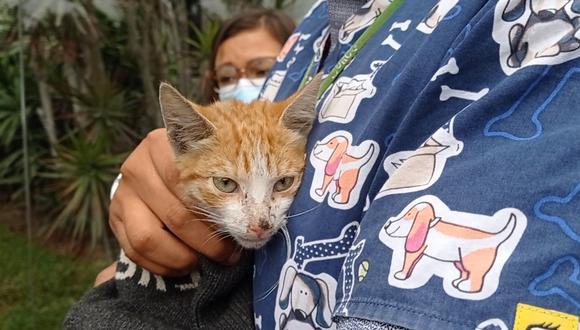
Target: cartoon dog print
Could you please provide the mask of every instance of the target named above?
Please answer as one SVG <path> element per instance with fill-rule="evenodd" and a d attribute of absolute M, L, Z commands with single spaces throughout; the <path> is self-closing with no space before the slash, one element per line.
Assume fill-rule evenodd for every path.
<path fill-rule="evenodd" d="M 378 144 L 374 141 L 369 140 L 363 141 L 357 148 L 351 144 L 352 138 L 349 132 L 343 131 L 337 131 L 321 141 L 318 141 L 311 152 L 310 160 L 315 168 L 315 173 L 312 184 L 310 194 L 312 198 L 318 201 L 324 200 L 325 196 L 330 193 L 329 205 L 336 208 L 345 209 L 349 209 L 358 202 L 360 191 L 369 172 L 377 158 L 379 149 Z"/>
<path fill-rule="evenodd" d="M 500 53 L 502 68 L 506 74 L 511 74 L 519 69 L 532 64 L 558 64 L 580 56 L 580 0 L 500 0 L 497 5 L 495 13 L 493 36 L 494 40 L 500 44 Z"/>
<path fill-rule="evenodd" d="M 392 1 L 390 0 L 373 0 L 366 3 L 358 12 L 347 19 L 339 31 L 338 36 L 339 42 L 346 44 L 350 43 L 353 39 L 356 33 L 369 26 L 374 22 L 376 18 L 380 16 L 384 9 L 389 6 Z"/>
<path fill-rule="evenodd" d="M 342 268 L 342 300 L 336 308 L 336 310 L 344 315 L 348 315 L 348 310 L 347 305 L 352 295 L 354 289 L 355 281 L 355 264 L 357 260 L 360 256 L 364 248 L 366 242 L 367 241 L 363 239 L 355 245 L 351 246 L 349 251 L 345 258 Z M 360 264 L 359 266 L 359 273 L 360 271 Z M 367 268 L 368 266 L 368 260 L 367 262 Z"/>
<path fill-rule="evenodd" d="M 513 67 L 520 67 L 525 62 L 538 57 L 554 56 L 562 52 L 569 52 L 580 48 L 580 40 L 577 33 L 580 28 L 580 18 L 577 17 L 573 18 L 563 9 L 567 4 L 573 2 L 572 11 L 577 15 L 580 11 L 580 1 L 576 0 L 555 0 L 549 1 L 546 0 L 542 1 L 530 1 L 531 13 L 526 23 L 513 25 L 509 32 L 510 46 L 510 55 L 508 58 L 508 66 Z M 517 19 L 523 15 L 522 7 L 525 7 L 526 0 L 509 0 L 504 13 L 503 18 L 509 20 Z M 552 32 L 563 31 L 564 36 L 556 32 L 555 38 L 540 38 L 540 36 L 547 37 L 548 30 Z"/>
<path fill-rule="evenodd" d="M 374 97 L 377 88 L 373 85 L 373 81 L 377 73 L 387 61 L 373 61 L 370 65 L 371 73 L 356 75 L 354 77 L 342 76 L 336 80 L 336 81 L 328 91 L 320 108 L 319 117 L 319 122 L 330 121 L 340 123 L 347 123 L 353 120 L 356 114 L 358 108 L 363 99 Z"/>
<path fill-rule="evenodd" d="M 275 311 L 276 329 L 335 329 L 336 325 L 332 322 L 331 317 L 336 301 L 336 295 L 337 281 L 327 273 L 312 274 L 304 270 L 308 264 L 324 260 L 339 259 L 347 257 L 355 257 L 350 248 L 358 233 L 359 223 L 354 221 L 344 225 L 338 234 L 329 238 L 307 241 L 301 236 L 296 237 L 292 248 L 291 255 L 282 268 L 280 275 Z"/>
<path fill-rule="evenodd" d="M 275 70 L 265 84 L 261 97 L 262 98 L 272 101 L 274 100 L 279 89 L 287 73 L 287 70 Z"/>
<path fill-rule="evenodd" d="M 433 185 L 441 176 L 445 167 L 448 158 L 459 155 L 463 149 L 463 142 L 456 139 L 453 132 L 454 117 L 450 122 L 437 130 L 430 138 L 414 151 L 402 151 L 394 153 L 385 158 L 384 163 L 384 169 L 388 173 L 389 177 L 375 198 L 377 199 L 387 195 L 413 192 L 423 190 Z"/>
<path fill-rule="evenodd" d="M 291 266 L 286 268 L 281 285 L 281 292 L 279 298 L 280 309 L 288 311 L 280 314 L 278 322 L 279 329 L 311 329 L 330 328 L 332 324 L 332 307 L 330 299 L 330 289 L 327 283 L 323 279 L 315 277 L 305 272 L 300 272 L 294 267 Z"/>
<path fill-rule="evenodd" d="M 409 204 L 400 214 L 388 219 L 379 235 L 380 240 L 394 250 L 389 278 L 390 285 L 405 288 L 416 288 L 425 284 L 433 274 L 444 278 L 444 289 L 446 293 L 457 298 L 477 300 L 486 298 L 493 294 L 497 288 L 501 269 L 519 242 L 527 223 L 525 215 L 519 210 L 512 208 L 501 209 L 492 216 L 452 211 L 437 197 L 428 195 L 417 199 Z M 402 245 L 396 241 L 401 239 L 405 240 Z"/>
<path fill-rule="evenodd" d="M 430 11 L 425 19 L 418 25 L 416 29 L 426 34 L 431 34 L 435 30 L 438 25 L 445 17 L 457 4 L 460 0 L 440 0 Z"/>
<path fill-rule="evenodd" d="M 333 238 L 305 242 L 303 236 L 296 237 L 294 244 L 294 252 L 292 259 L 296 264 L 299 269 L 304 269 L 308 263 L 316 261 L 341 258 L 345 257 L 349 252 L 349 250 L 357 235 L 359 226 L 358 222 L 354 221 L 343 227 L 339 235 Z"/>

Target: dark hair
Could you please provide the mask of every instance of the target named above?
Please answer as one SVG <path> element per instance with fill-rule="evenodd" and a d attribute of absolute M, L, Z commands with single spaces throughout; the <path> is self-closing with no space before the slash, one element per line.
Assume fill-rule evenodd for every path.
<path fill-rule="evenodd" d="M 242 32 L 259 28 L 265 28 L 282 46 L 295 28 L 295 24 L 291 18 L 282 12 L 276 10 L 259 8 L 261 9 L 253 9 L 237 15 L 226 20 L 222 25 L 216 37 L 213 42 L 212 50 L 207 67 L 202 78 L 202 102 L 207 103 L 217 100 L 218 96 L 215 90 L 217 85 L 213 76 L 213 71 L 218 48 L 226 40 Z"/>

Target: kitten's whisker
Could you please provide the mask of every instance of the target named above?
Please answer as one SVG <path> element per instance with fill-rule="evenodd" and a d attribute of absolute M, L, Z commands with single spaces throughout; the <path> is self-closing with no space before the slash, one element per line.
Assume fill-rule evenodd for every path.
<path fill-rule="evenodd" d="M 204 210 L 196 209 L 188 209 L 189 211 L 197 214 L 201 214 L 216 217 L 220 217 L 220 215 L 219 214 Z"/>
<path fill-rule="evenodd" d="M 190 221 L 203 220 L 208 221 L 219 224 L 223 222 L 223 218 L 220 216 L 216 214 L 212 213 L 205 213 L 205 211 L 201 211 L 194 209 L 190 209 L 190 208 L 186 206 L 185 209 L 190 212 L 194 213 L 197 216 L 203 216 L 206 218 L 201 218 L 193 219 Z"/>
<path fill-rule="evenodd" d="M 197 205 L 189 204 L 185 207 L 192 208 L 204 211 L 211 213 L 212 213 L 212 211 L 204 207 L 199 206 Z"/>
<path fill-rule="evenodd" d="M 267 298 L 278 286 L 279 282 L 276 282 L 268 289 L 260 297 L 255 300 L 255 302 L 258 302 L 263 300 Z"/>
<path fill-rule="evenodd" d="M 190 210 L 190 211 L 202 213 L 209 214 L 216 216 L 220 216 L 218 214 L 207 209 L 199 206 L 193 205 L 185 205 L 186 209 Z"/>
<path fill-rule="evenodd" d="M 218 219 L 210 217 L 206 217 L 208 218 L 195 218 L 190 220 L 188 220 L 193 222 L 196 221 L 205 221 L 215 223 L 223 223 L 222 219 Z"/>
<path fill-rule="evenodd" d="M 279 234 L 280 232 L 284 237 L 285 242 L 287 251 L 287 255 L 286 259 L 289 260 L 291 257 L 291 241 L 289 231 L 286 224 L 280 228 Z"/>
<path fill-rule="evenodd" d="M 318 204 L 318 205 L 312 208 L 305 211 L 300 212 L 292 215 L 288 215 L 287 214 L 286 219 L 288 219 L 296 217 L 301 216 L 308 213 L 313 211 L 320 207 L 323 204 Z"/>
<path fill-rule="evenodd" d="M 203 246 L 213 239 L 218 238 L 218 242 L 231 236 L 228 232 L 218 230 L 209 235 L 207 239 L 203 242 L 202 246 Z"/>
<path fill-rule="evenodd" d="M 193 214 L 196 219 L 192 219 L 194 220 L 198 219 L 202 219 L 198 217 L 201 216 L 203 216 L 212 219 L 218 219 L 217 217 L 212 214 L 201 213 L 201 212 L 189 210 L 187 209 L 185 210 Z"/>
<path fill-rule="evenodd" d="M 218 221 L 220 220 L 204 218 L 201 218 L 197 219 L 192 219 L 187 222 L 206 222 L 208 223 L 220 225 L 222 222 Z"/>

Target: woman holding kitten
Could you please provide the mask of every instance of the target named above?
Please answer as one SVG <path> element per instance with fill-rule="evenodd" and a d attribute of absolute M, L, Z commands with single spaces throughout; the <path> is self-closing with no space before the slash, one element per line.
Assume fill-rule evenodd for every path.
<path fill-rule="evenodd" d="M 218 165 L 206 165 L 211 161 L 221 164 L 217 157 L 224 145 L 233 146 L 237 141 L 223 141 L 223 135 L 237 126 L 243 136 L 255 135 L 254 131 L 242 132 L 244 127 L 265 120 L 262 126 L 276 132 L 280 144 L 277 148 L 282 169 L 294 174 L 277 179 L 277 195 L 285 206 L 279 207 L 278 226 L 268 226 L 263 222 L 255 226 L 247 236 L 244 228 L 230 228 L 229 231 L 244 232 L 237 243 L 246 242 L 246 247 L 255 248 L 266 242 L 283 224 L 285 212 L 298 185 L 303 163 L 304 144 L 307 132 L 303 126 L 292 128 L 297 124 L 291 110 L 283 111 L 287 104 L 279 106 L 264 102 L 258 111 L 250 103 L 256 99 L 272 66 L 294 27 L 292 20 L 282 12 L 265 9 L 256 9 L 234 17 L 224 22 L 215 40 L 212 55 L 202 83 L 203 100 L 208 106 L 196 105 L 186 100 L 168 84 L 162 84 L 160 91 L 160 102 L 173 150 L 159 150 L 162 154 L 184 165 L 190 170 L 196 163 L 203 175 Z M 187 271 L 199 261 L 192 251 L 203 247 L 234 250 L 234 243 L 217 236 L 204 242 L 194 249 L 177 240 L 159 247 L 163 253 L 177 253 L 167 262 L 186 262 L 182 270 L 165 272 L 163 264 L 147 263 L 140 268 L 130 260 L 145 260 L 134 254 L 147 239 L 147 231 L 154 229 L 156 225 L 152 220 L 162 212 L 172 217 L 188 217 L 187 223 L 193 226 L 184 229 L 184 234 L 211 233 L 217 220 L 201 221 L 192 215 L 214 218 L 215 211 L 202 210 L 197 202 L 185 207 L 177 203 L 160 203 L 150 209 L 150 215 L 136 210 L 143 205 L 135 195 L 126 195 L 131 206 L 124 203 L 122 208 L 113 207 L 115 214 L 127 212 L 139 217 L 139 225 L 128 230 L 114 230 L 116 235 L 127 239 L 124 243 L 137 245 L 123 249 L 119 263 L 112 264 L 98 276 L 94 288 L 71 309 L 65 321 L 65 329 L 108 328 L 227 328 L 250 328 L 253 323 L 251 308 L 251 258 L 246 257 L 236 267 L 225 269 L 205 259 L 194 273 Z M 204 126 L 213 138 L 217 150 L 195 154 L 180 147 L 195 143 L 195 136 Z M 222 175 L 212 181 L 220 191 L 215 190 L 217 199 L 227 197 L 230 188 L 237 184 Z M 155 200 L 158 193 L 171 193 L 178 203 L 177 196 L 183 196 L 183 189 L 170 190 L 160 185 L 151 189 L 149 197 Z M 128 182 L 137 184 L 130 173 L 125 173 L 118 188 L 122 195 Z M 260 153 L 255 144 L 249 142 L 233 149 L 247 148 L 250 155 Z M 199 125 L 185 134 L 181 124 L 197 121 Z M 305 118 L 305 125 L 309 126 L 313 119 L 314 104 L 307 107 L 312 110 Z M 238 246 L 229 263 L 236 263 L 240 257 L 241 250 Z M 168 137 L 165 131 L 159 130 L 149 136 L 163 137 L 166 143 Z M 246 208 L 254 216 L 259 205 Z M 154 273 L 186 277 L 162 278 Z M 173 179 L 179 180 L 176 169 L 171 169 Z M 213 106 L 215 101 L 225 101 L 224 106 Z M 164 231 L 166 238 L 175 237 L 168 231 Z M 134 233 L 145 241 L 134 241 Z M 292 145 L 287 141 L 301 135 Z M 290 170 L 288 164 L 293 162 L 295 170 Z M 288 120 L 282 120 L 283 114 L 288 114 Z M 116 273 L 115 280 L 106 282 Z M 184 253 L 192 258 L 180 258 Z M 189 185 L 199 187 L 199 183 L 195 182 Z M 267 114 L 279 113 L 278 117 Z M 134 212 L 124 207 L 134 208 Z M 238 125 L 243 122 L 249 125 Z"/>
<path fill-rule="evenodd" d="M 295 25 L 291 18 L 282 12 L 269 9 L 255 9 L 227 19 L 222 25 L 214 41 L 213 50 L 208 63 L 208 68 L 204 73 L 202 81 L 202 103 L 209 103 L 219 100 L 239 99 L 246 102 L 257 98 L 271 67 L 280 53 L 285 42 L 290 36 Z M 186 273 L 188 269 L 196 263 L 196 259 L 190 247 L 175 239 L 172 243 L 159 248 L 160 255 L 175 249 L 178 255 L 183 254 L 190 256 L 173 260 L 169 264 L 176 262 L 183 263 L 183 269 L 169 269 L 155 262 L 148 262 L 156 257 L 133 255 L 138 249 L 129 248 L 126 252 L 132 260 L 139 262 L 144 261 L 143 266 L 158 274 L 169 275 L 178 275 Z M 217 247 L 223 248 L 233 254 L 231 262 L 238 261 L 239 251 L 234 252 L 234 245 L 229 240 L 209 239 L 202 248 L 209 253 Z M 149 244 L 138 240 L 147 240 L 147 233 L 139 234 L 140 239 L 135 240 L 133 234 L 125 235 L 124 228 L 113 226 L 119 228 L 118 232 L 123 238 L 123 245 Z M 193 232 L 210 233 L 209 228 L 204 223 L 196 222 L 183 228 L 183 235 L 189 235 Z M 115 270 L 115 263 L 101 273 L 96 280 L 97 285 L 112 277 Z M 171 215 L 179 224 L 184 219 L 190 219 L 191 215 L 186 212 Z M 165 138 L 163 130 L 156 130 L 148 136 L 153 139 Z M 143 220 L 144 230 L 149 231 L 148 221 Z M 149 197 L 140 197 L 136 199 L 131 198 L 132 202 L 142 205 L 137 199 Z M 211 255 L 222 261 L 230 256 L 219 257 Z M 153 215 L 139 214 L 146 219 Z M 110 206 L 115 210 L 117 202 Z M 110 217 L 111 225 L 116 218 Z M 167 187 L 161 190 L 167 192 Z M 178 205 L 176 199 L 173 205 Z M 164 205 L 158 205 L 162 209 Z"/>
<path fill-rule="evenodd" d="M 580 312 L 578 277 L 580 270 L 578 206 L 579 196 L 580 113 L 577 92 L 580 88 L 580 0 L 539 1 L 529 0 L 388 0 L 318 0 L 289 40 L 287 53 L 280 56 L 265 87 L 265 96 L 278 102 L 292 95 L 319 71 L 327 74 L 321 84 L 316 121 L 310 133 L 302 185 L 289 211 L 287 229 L 255 254 L 253 310 L 256 328 L 263 329 L 537 329 L 577 329 Z M 164 130 L 150 134 L 123 165 L 123 179 L 110 207 L 110 222 L 121 245 L 133 261 L 159 274 L 183 274 L 199 268 L 200 255 L 233 265 L 240 258 L 232 241 L 214 239 L 214 232 L 186 212 L 168 212 L 182 205 L 176 196 L 174 163 Z"/>

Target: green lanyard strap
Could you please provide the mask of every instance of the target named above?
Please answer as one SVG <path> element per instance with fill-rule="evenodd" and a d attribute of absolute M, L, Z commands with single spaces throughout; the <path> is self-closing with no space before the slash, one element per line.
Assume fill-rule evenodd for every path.
<path fill-rule="evenodd" d="M 322 81 L 318 96 L 318 97 L 322 96 L 334 81 L 365 45 L 368 41 L 385 23 L 404 2 L 406 0 L 393 0 L 391 3 L 360 36 L 351 47 L 347 51 L 333 68 L 326 78 Z"/>

